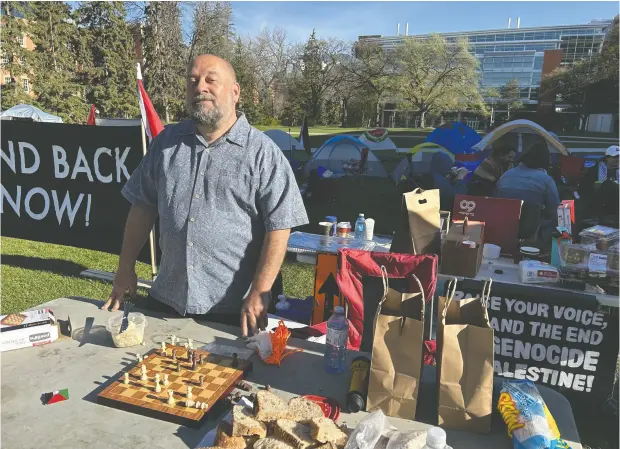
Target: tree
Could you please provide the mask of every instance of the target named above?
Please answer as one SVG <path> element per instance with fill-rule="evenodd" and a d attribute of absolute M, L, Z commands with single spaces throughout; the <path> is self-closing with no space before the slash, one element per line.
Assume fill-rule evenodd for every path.
<path fill-rule="evenodd" d="M 125 8 L 123 2 L 109 2 L 96 1 L 81 3 L 76 12 L 79 25 L 85 37 L 81 40 L 78 55 L 83 66 L 81 74 L 81 82 L 86 88 L 86 98 L 89 104 L 95 104 L 103 116 L 128 118 L 137 116 L 139 112 L 135 88 L 135 71 L 134 44 L 132 35 L 125 20 Z"/>
<path fill-rule="evenodd" d="M 2 108 L 7 109 L 18 104 L 33 102 L 32 98 L 25 92 L 23 79 L 31 79 L 32 72 L 31 67 L 32 53 L 25 48 L 25 37 L 29 32 L 30 11 L 25 2 L 4 2 L 1 7 L 2 38 L 0 45 L 2 60 L 2 69 L 10 79 L 10 83 L 4 84 L 0 90 Z"/>
<path fill-rule="evenodd" d="M 145 9 L 145 22 L 143 38 L 144 66 L 144 73 L 145 87 L 157 111 L 164 116 L 166 122 L 171 122 L 171 116 L 179 117 L 183 114 L 185 75 L 185 47 L 183 41 L 181 27 L 181 12 L 178 2 L 148 2 Z"/>
<path fill-rule="evenodd" d="M 421 127 L 425 127 L 425 117 L 428 112 L 471 109 L 486 111 L 479 90 L 479 83 L 477 70 L 477 62 L 474 56 L 469 53 L 467 40 L 459 39 L 453 44 L 449 43 L 442 37 L 435 35 L 426 40 L 412 39 L 407 39 L 402 47 L 397 50 L 398 68 L 397 91 L 404 102 L 414 108 L 420 113 Z"/>
<path fill-rule="evenodd" d="M 35 48 L 32 55 L 34 71 L 34 84 L 36 88 L 36 104 L 46 111 L 62 117 L 64 122 L 73 123 L 82 123 L 86 121 L 89 110 L 88 105 L 85 101 L 82 87 L 79 83 L 77 70 L 79 65 L 74 51 L 79 41 L 79 31 L 73 17 L 70 7 L 65 2 L 30 2 L 32 16 L 31 27 L 31 35 Z"/>
<path fill-rule="evenodd" d="M 501 100 L 501 93 L 499 89 L 495 87 L 487 87 L 483 93 L 484 99 L 488 106 L 490 106 L 490 121 L 489 119 L 490 126 L 493 126 L 495 121 L 495 111 L 497 107 Z"/>
<path fill-rule="evenodd" d="M 244 42 L 239 36 L 235 42 L 232 56 L 230 61 L 236 73 L 238 83 L 240 84 L 240 95 L 238 108 L 245 113 L 249 122 L 255 124 L 262 123 L 265 118 L 264 110 L 259 103 L 259 91 L 258 87 L 259 83 L 255 59 L 253 55 L 252 41 L 248 41 Z"/>
<path fill-rule="evenodd" d="M 395 70 L 393 54 L 384 52 L 378 44 L 361 41 L 356 43 L 353 49 L 355 56 L 345 65 L 345 69 L 350 73 L 352 82 L 356 90 L 362 94 L 370 96 L 375 104 L 375 113 L 374 122 L 375 126 L 380 126 L 380 117 L 382 104 L 385 99 L 385 96 L 392 88 L 391 80 Z"/>
<path fill-rule="evenodd" d="M 510 116 L 511 110 L 517 110 L 522 108 L 523 104 L 520 98 L 520 88 L 517 79 L 512 79 L 502 86 L 500 90 L 500 94 L 501 102 L 506 105 L 507 111 L 507 120 L 510 121 Z"/>
<path fill-rule="evenodd" d="M 188 37 L 189 44 L 188 61 L 201 54 L 212 54 L 223 58 L 229 60 L 233 50 L 233 36 L 232 8 L 230 2 L 197 2 L 194 8 L 192 24 L 192 27 Z"/>

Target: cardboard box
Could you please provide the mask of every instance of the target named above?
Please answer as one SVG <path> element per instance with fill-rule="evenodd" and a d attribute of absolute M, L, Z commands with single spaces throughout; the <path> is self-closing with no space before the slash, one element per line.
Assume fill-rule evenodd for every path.
<path fill-rule="evenodd" d="M 563 200 L 557 209 L 558 227 L 566 229 L 569 235 L 572 235 L 572 226 L 575 222 L 575 215 L 574 200 Z"/>
<path fill-rule="evenodd" d="M 58 328 L 56 319 L 50 309 L 39 309 L 41 310 L 27 311 L 16 314 L 4 315 L 0 316 L 0 351 L 6 351 L 28 347 L 43 345 L 50 343 L 58 339 Z"/>
<path fill-rule="evenodd" d="M 474 278 L 477 274 L 483 258 L 483 251 L 485 226 L 485 222 L 478 222 L 470 221 L 466 218 L 463 222 L 454 222 L 446 236 L 442 246 L 441 257 L 441 267 L 440 272 L 444 274 Z"/>

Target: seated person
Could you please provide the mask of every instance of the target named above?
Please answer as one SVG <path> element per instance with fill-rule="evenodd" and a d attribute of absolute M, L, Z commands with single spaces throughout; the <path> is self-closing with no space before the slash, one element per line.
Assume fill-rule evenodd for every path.
<path fill-rule="evenodd" d="M 620 147 L 616 146 L 610 146 L 606 151 L 605 156 L 594 165 L 587 170 L 579 186 L 578 192 L 586 204 L 590 206 L 591 214 L 598 217 L 602 216 L 611 215 L 617 216 L 619 212 L 618 204 L 619 202 L 619 175 L 618 170 L 620 159 Z"/>
<path fill-rule="evenodd" d="M 468 191 L 469 195 L 484 196 L 492 196 L 498 181 L 505 172 L 512 168 L 516 150 L 510 146 L 498 146 L 493 149 L 491 153 L 476 169 L 469 184 Z"/>
<path fill-rule="evenodd" d="M 456 195 L 466 193 L 466 187 L 462 179 L 468 174 L 467 170 L 454 170 L 454 165 L 452 159 L 446 154 L 442 152 L 436 152 L 431 159 L 429 178 L 432 179 L 432 189 L 440 189 L 440 210 L 452 211 L 455 198 Z"/>
<path fill-rule="evenodd" d="M 544 220 L 541 224 L 542 238 L 550 241 L 552 231 L 557 221 L 557 210 L 560 200 L 557 187 L 554 180 L 546 171 L 550 164 L 550 154 L 546 143 L 535 143 L 522 157 L 519 165 L 507 171 L 498 181 L 495 196 L 499 198 L 516 199 L 521 200 L 525 203 L 542 207 Z"/>

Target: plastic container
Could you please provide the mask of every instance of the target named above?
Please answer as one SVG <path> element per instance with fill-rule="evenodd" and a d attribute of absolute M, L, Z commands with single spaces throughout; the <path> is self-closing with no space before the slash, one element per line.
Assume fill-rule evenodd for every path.
<path fill-rule="evenodd" d="M 350 222 L 341 222 L 337 224 L 337 236 L 343 238 L 350 238 L 351 230 L 352 230 Z"/>
<path fill-rule="evenodd" d="M 364 240 L 365 238 L 366 225 L 365 222 L 364 214 L 359 214 L 355 224 L 355 239 L 358 240 Z"/>
<path fill-rule="evenodd" d="M 327 331 L 324 358 L 324 367 L 327 372 L 335 374 L 342 373 L 345 369 L 346 350 L 348 339 L 348 322 L 345 316 L 344 308 L 341 306 L 334 307 L 334 313 L 327 322 Z"/>
<path fill-rule="evenodd" d="M 447 445 L 447 437 L 446 433 L 442 428 L 436 427 L 431 427 L 427 432 L 426 443 L 422 449 L 453 449 Z"/>
<path fill-rule="evenodd" d="M 570 271 L 580 271 L 588 268 L 589 257 L 591 250 L 588 246 L 580 244 L 572 244 L 567 243 L 559 245 L 560 267 L 570 267 Z"/>
<path fill-rule="evenodd" d="M 585 245 L 594 244 L 597 249 L 605 251 L 609 249 L 620 241 L 620 233 L 618 229 L 600 225 L 596 225 L 580 232 L 579 234 L 581 238 L 581 243 Z"/>
<path fill-rule="evenodd" d="M 335 216 L 326 216 L 326 220 L 324 221 L 331 223 L 332 225 L 332 227 L 329 235 L 331 236 L 335 236 L 337 232 L 336 230 L 337 224 L 337 217 Z"/>
<path fill-rule="evenodd" d="M 275 304 L 276 309 L 279 311 L 289 310 L 291 306 L 291 304 L 286 300 L 286 296 L 284 295 L 278 295 L 278 303 Z"/>
<path fill-rule="evenodd" d="M 115 347 L 120 348 L 135 346 L 142 344 L 144 337 L 144 332 L 147 325 L 146 317 L 142 313 L 136 312 L 130 312 L 128 316 L 128 327 L 121 335 L 119 333 L 123 317 L 123 312 L 119 312 L 119 313 L 109 318 L 106 328 L 110 333 Z"/>
<path fill-rule="evenodd" d="M 496 259 L 500 257 L 500 255 L 501 247 L 497 245 L 486 243 L 483 248 L 483 257 L 487 259 Z"/>
<path fill-rule="evenodd" d="M 372 241 L 374 237 L 374 232 L 375 220 L 371 218 L 367 218 L 365 221 L 365 239 L 369 241 Z"/>

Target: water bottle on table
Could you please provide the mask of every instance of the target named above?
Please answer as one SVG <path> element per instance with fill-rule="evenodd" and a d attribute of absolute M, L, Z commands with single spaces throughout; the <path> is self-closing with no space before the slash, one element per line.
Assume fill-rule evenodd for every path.
<path fill-rule="evenodd" d="M 346 350 L 348 338 L 348 322 L 345 316 L 344 306 L 335 306 L 334 313 L 327 322 L 327 330 L 324 360 L 325 370 L 330 373 L 340 373 L 344 371 L 345 367 Z"/>
<path fill-rule="evenodd" d="M 422 449 L 453 449 L 446 444 L 446 432 L 441 428 L 437 427 L 433 427 L 428 430 L 427 434 L 426 443 Z"/>
<path fill-rule="evenodd" d="M 358 218 L 355 224 L 355 239 L 358 240 L 364 240 L 365 238 L 366 225 L 365 222 L 364 214 L 359 214 Z"/>

